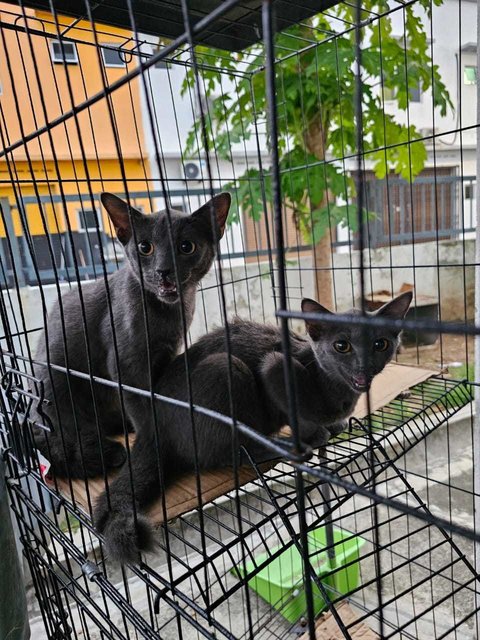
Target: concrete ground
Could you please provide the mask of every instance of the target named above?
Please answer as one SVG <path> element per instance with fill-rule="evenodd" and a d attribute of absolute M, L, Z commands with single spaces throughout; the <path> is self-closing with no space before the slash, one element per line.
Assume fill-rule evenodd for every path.
<path fill-rule="evenodd" d="M 379 534 L 378 542 L 384 550 L 379 555 L 382 578 L 382 594 L 385 610 L 384 637 L 429 639 L 445 638 L 473 640 L 479 637 L 474 610 L 475 583 L 472 568 L 474 562 L 473 543 L 460 536 L 446 537 L 437 526 L 426 527 L 424 523 L 416 518 L 403 515 L 390 522 L 399 513 L 383 506 L 378 508 Z M 473 496 L 471 409 L 467 406 L 458 417 L 428 436 L 426 440 L 412 449 L 397 465 L 401 474 L 432 514 L 473 530 Z M 403 479 L 389 471 L 386 481 L 378 486 L 378 493 L 392 497 L 406 489 Z M 371 523 L 372 512 L 359 518 L 348 516 L 341 522 L 354 531 Z M 364 608 L 378 603 L 376 584 L 361 591 L 360 603 Z M 362 584 L 366 584 L 376 576 L 373 557 L 361 563 Z M 354 497 L 356 512 L 369 505 L 365 498 Z M 415 508 L 420 504 L 411 493 L 402 501 Z M 373 535 L 369 533 L 364 535 L 373 543 Z M 404 627 L 403 633 L 393 632 L 400 627 Z"/>

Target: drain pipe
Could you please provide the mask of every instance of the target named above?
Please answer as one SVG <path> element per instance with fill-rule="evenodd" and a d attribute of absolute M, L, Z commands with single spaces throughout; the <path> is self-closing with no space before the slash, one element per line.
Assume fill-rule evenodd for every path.
<path fill-rule="evenodd" d="M 480 127 L 480 85 L 477 78 L 477 134 L 476 157 L 476 225 L 475 260 L 475 325 L 480 327 L 480 199 L 479 195 L 480 179 Z M 480 387 L 475 386 L 475 414 L 473 418 L 473 456 L 474 522 L 474 529 L 477 535 L 480 531 Z M 475 382 L 480 382 L 480 335 L 475 335 Z M 480 595 L 479 590 L 475 588 L 475 601 L 477 637 L 480 637 Z M 480 23 L 480 2 L 477 2 L 477 75 L 480 68 L 480 49 L 479 45 Z M 478 576 L 480 572 L 480 542 L 476 542 L 474 552 L 475 568 Z"/>
<path fill-rule="evenodd" d="M 26 598 L 24 580 L 17 551 L 15 537 L 11 519 L 6 482 L 4 462 L 0 451 L 0 638 L 11 640 L 29 640 L 30 634 L 27 612 Z"/>

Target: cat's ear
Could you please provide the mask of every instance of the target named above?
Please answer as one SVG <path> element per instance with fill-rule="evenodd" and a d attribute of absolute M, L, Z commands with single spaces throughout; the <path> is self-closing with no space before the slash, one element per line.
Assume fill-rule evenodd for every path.
<path fill-rule="evenodd" d="M 331 314 L 333 313 L 312 299 L 306 298 L 302 300 L 301 307 L 303 313 L 316 313 Z M 322 334 L 325 325 L 320 319 L 319 321 L 305 320 L 307 332 L 314 341 L 318 340 Z"/>
<path fill-rule="evenodd" d="M 217 224 L 217 229 L 218 239 L 222 238 L 223 236 L 231 202 L 231 195 L 227 192 L 222 192 L 214 197 L 197 210 L 191 214 L 193 219 L 201 219 L 206 222 L 211 226 L 211 210 L 213 205 L 213 207 Z"/>
<path fill-rule="evenodd" d="M 382 306 L 376 313 L 377 316 L 381 316 L 393 319 L 403 319 L 406 315 L 412 301 L 413 295 L 413 291 L 407 291 L 394 298 L 394 299 Z"/>
<path fill-rule="evenodd" d="M 116 232 L 117 237 L 122 244 L 126 244 L 132 235 L 131 218 L 138 216 L 139 217 L 143 216 L 140 212 L 132 207 L 129 207 L 128 203 L 111 193 L 103 192 L 101 195 L 101 201 L 108 213 Z"/>

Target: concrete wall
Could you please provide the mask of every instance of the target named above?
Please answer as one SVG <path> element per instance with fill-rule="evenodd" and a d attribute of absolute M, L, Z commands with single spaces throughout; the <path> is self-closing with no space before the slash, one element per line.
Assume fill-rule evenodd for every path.
<path fill-rule="evenodd" d="M 465 316 L 465 300 L 467 305 L 467 318 L 473 317 L 474 283 L 474 266 L 462 267 L 463 262 L 474 265 L 474 240 L 468 240 L 463 243 L 459 241 L 444 241 L 438 244 L 430 243 L 383 248 L 363 253 L 367 272 L 366 284 L 368 290 L 391 289 L 391 282 L 395 293 L 403 283 L 415 283 L 417 295 L 440 296 L 442 320 L 463 320 Z M 260 321 L 275 321 L 275 291 L 278 291 L 278 273 L 275 268 L 271 271 L 267 262 L 231 266 L 224 260 L 222 267 L 223 290 L 227 315 L 230 319 L 235 315 Z M 43 324 L 43 301 L 38 287 L 27 287 L 20 290 L 19 295 L 14 291 L 4 291 L 3 295 L 7 309 L 11 331 L 21 333 L 25 330 L 39 329 L 29 335 L 30 346 L 34 348 Z M 222 301 L 219 288 L 220 273 L 216 265 L 205 278 L 197 297 L 197 310 L 191 330 L 192 341 L 223 322 Z M 334 283 L 338 311 L 346 310 L 353 305 L 359 294 L 359 251 L 348 253 L 339 253 L 334 255 Z M 313 273 L 309 256 L 298 260 L 290 254 L 287 266 L 287 280 L 290 308 L 299 310 L 301 298 L 314 296 Z M 49 309 L 57 297 L 55 285 L 47 285 L 42 288 L 45 307 Z M 17 348 L 25 350 L 25 343 L 17 341 Z M 296 322 L 293 328 L 302 331 L 302 323 Z M 83 282 L 82 287 L 92 286 L 90 282 Z M 62 289 L 67 291 L 68 285 L 62 284 Z M 23 311 L 24 322 L 20 313 L 20 305 Z"/>
<path fill-rule="evenodd" d="M 464 320 L 466 306 L 468 319 L 473 318 L 474 286 L 474 266 L 462 267 L 463 262 L 472 265 L 474 261 L 474 240 L 466 240 L 464 244 L 459 241 L 448 241 L 399 246 L 364 251 L 364 265 L 367 270 L 366 287 L 368 292 L 383 289 L 398 291 L 403 283 L 414 284 L 418 296 L 432 296 L 439 299 L 442 320 Z M 261 320 L 275 321 L 275 303 L 268 262 L 229 269 L 224 266 L 225 296 L 228 314 Z M 360 288 L 359 251 L 334 254 L 334 272 L 333 281 L 338 311 L 344 311 L 358 303 Z M 298 260 L 289 255 L 287 267 L 288 296 L 291 310 L 300 310 L 301 297 L 314 297 L 313 273 L 310 256 Z M 215 286 L 216 274 L 214 270 L 204 280 L 193 328 L 193 334 L 202 333 L 221 321 L 218 291 Z M 273 277 L 277 286 L 278 274 L 274 268 Z M 203 297 L 206 313 L 201 309 Z"/>
<path fill-rule="evenodd" d="M 466 305 L 468 318 L 473 318 L 475 245 L 472 239 L 463 241 L 443 241 L 438 243 L 432 242 L 413 245 L 406 245 L 380 248 L 373 251 L 365 250 L 364 255 L 364 263 L 367 270 L 366 285 L 367 291 L 376 291 L 380 289 L 391 290 L 393 281 L 393 291 L 397 292 L 403 283 L 414 284 L 417 295 L 434 296 L 440 299 L 441 316 L 443 320 L 464 320 Z M 334 261 L 338 305 L 341 310 L 352 304 L 352 272 L 344 269 L 349 266 L 350 254 L 336 254 Z M 353 274 L 353 287 L 357 293 L 360 288 L 358 268 Z M 358 252 L 354 252 L 352 259 L 353 266 L 358 264 L 359 258 Z M 464 268 L 463 263 L 473 265 Z"/>

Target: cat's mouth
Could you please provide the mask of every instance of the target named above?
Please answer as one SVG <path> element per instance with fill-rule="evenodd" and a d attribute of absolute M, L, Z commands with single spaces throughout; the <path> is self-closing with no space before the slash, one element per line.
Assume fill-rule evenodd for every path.
<path fill-rule="evenodd" d="M 359 392 L 365 392 L 370 388 L 371 382 L 367 375 L 362 373 L 352 375 L 351 380 L 352 387 Z"/>
<path fill-rule="evenodd" d="M 172 281 L 167 278 L 161 278 L 159 282 L 158 289 L 158 293 L 159 297 L 166 301 L 171 302 L 175 302 L 178 298 L 177 286 L 175 282 Z"/>

